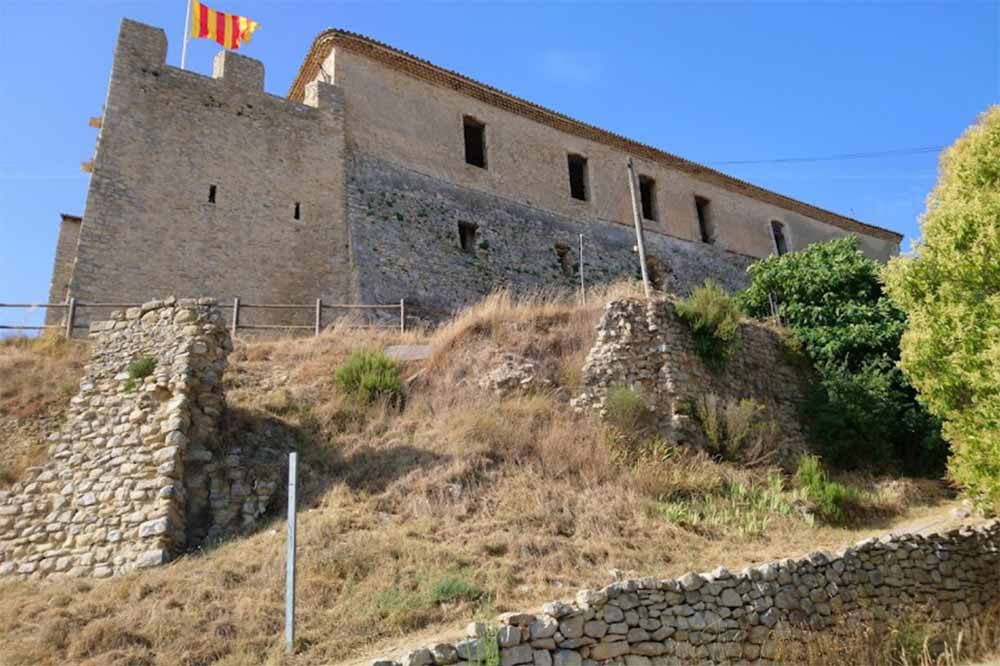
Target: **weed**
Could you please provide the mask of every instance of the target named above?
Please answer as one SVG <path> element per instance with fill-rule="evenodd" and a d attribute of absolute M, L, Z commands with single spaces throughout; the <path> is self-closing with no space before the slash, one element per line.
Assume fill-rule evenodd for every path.
<path fill-rule="evenodd" d="M 127 367 L 127 371 L 128 377 L 125 384 L 125 390 L 129 392 L 135 391 L 145 378 L 151 375 L 155 369 L 156 365 L 156 359 L 148 355 L 145 355 L 134 358 Z"/>
<path fill-rule="evenodd" d="M 716 283 L 710 279 L 693 291 L 691 295 L 676 304 L 676 312 L 687 323 L 691 330 L 696 352 L 708 368 L 715 370 L 721 369 L 726 363 L 737 334 L 740 318 L 740 311 L 735 299 Z"/>
<path fill-rule="evenodd" d="M 719 459 L 740 463 L 749 467 L 763 466 L 771 462 L 777 453 L 780 431 L 776 421 L 768 417 L 765 406 L 749 398 L 724 403 L 717 395 L 709 393 L 694 401 L 693 411 L 705 434 L 709 451 Z"/>
<path fill-rule="evenodd" d="M 345 394 L 357 400 L 370 403 L 380 400 L 396 405 L 401 403 L 403 395 L 402 381 L 397 363 L 380 352 L 365 350 L 358 350 L 351 353 L 335 373 L 335 381 L 337 388 Z"/>
<path fill-rule="evenodd" d="M 830 480 L 818 457 L 813 455 L 805 455 L 800 458 L 796 474 L 796 479 L 806 498 L 814 504 L 817 514 L 828 522 L 838 523 L 846 521 L 848 509 L 859 504 L 860 499 L 859 494 L 856 490 Z"/>
<path fill-rule="evenodd" d="M 652 414 L 639 393 L 634 389 L 622 386 L 609 388 L 604 405 L 606 419 L 615 427 L 628 435 L 643 431 L 648 427 Z"/>

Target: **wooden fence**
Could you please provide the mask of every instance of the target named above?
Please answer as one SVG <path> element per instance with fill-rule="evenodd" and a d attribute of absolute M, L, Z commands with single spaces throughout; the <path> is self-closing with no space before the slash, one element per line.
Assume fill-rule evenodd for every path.
<path fill-rule="evenodd" d="M 254 304 L 241 302 L 239 298 L 234 298 L 231 304 L 216 304 L 218 308 L 232 311 L 229 325 L 231 336 L 236 337 L 238 330 L 292 330 L 313 331 L 315 335 L 319 335 L 323 329 L 323 315 L 325 311 L 338 310 L 356 311 L 371 310 L 394 310 L 399 312 L 399 331 L 406 331 L 406 310 L 405 299 L 394 305 L 360 304 L 328 304 L 319 299 L 312 305 L 292 304 Z M 64 303 L 23 304 L 15 303 L 0 303 L 0 309 L 14 308 L 25 309 L 61 309 L 67 312 L 62 324 L 54 325 L 0 325 L 0 330 L 60 330 L 65 337 L 71 337 L 74 330 L 87 329 L 89 325 L 76 323 L 77 312 L 87 308 L 124 308 L 141 307 L 141 303 L 89 303 L 79 302 L 74 298 L 70 298 Z M 283 324 L 244 324 L 240 322 L 241 311 L 256 310 L 306 311 L 314 313 L 314 321 L 313 325 Z"/>

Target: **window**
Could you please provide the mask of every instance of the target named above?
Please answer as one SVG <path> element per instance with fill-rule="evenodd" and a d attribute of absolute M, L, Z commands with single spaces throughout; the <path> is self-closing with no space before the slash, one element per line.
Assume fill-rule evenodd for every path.
<path fill-rule="evenodd" d="M 710 244 L 714 244 L 716 240 L 714 225 L 711 219 L 710 212 L 710 200 L 696 195 L 695 199 L 700 237 L 702 242 Z"/>
<path fill-rule="evenodd" d="M 584 201 L 588 201 L 587 174 L 587 159 L 583 156 L 572 154 L 568 154 L 568 166 L 570 186 L 570 193 L 573 198 Z"/>
<path fill-rule="evenodd" d="M 787 254 L 788 250 L 787 242 L 784 229 L 784 224 L 778 221 L 771 221 L 771 228 L 776 252 L 778 256 Z"/>
<path fill-rule="evenodd" d="M 462 221 L 458 221 L 459 240 L 461 249 L 465 252 L 470 253 L 475 253 L 476 244 L 477 226 L 473 223 Z"/>
<path fill-rule="evenodd" d="M 295 220 L 301 220 L 301 207 L 300 202 L 295 202 L 294 207 L 294 211 L 293 216 Z"/>
<path fill-rule="evenodd" d="M 574 260 L 570 247 L 561 243 L 557 243 L 554 247 L 560 267 L 564 275 L 568 277 L 573 277 L 575 269 Z"/>
<path fill-rule="evenodd" d="M 482 168 L 486 168 L 485 124 L 465 115 L 463 118 L 465 150 L 465 157 L 466 163 Z"/>
<path fill-rule="evenodd" d="M 214 204 L 216 201 L 216 194 L 217 190 L 216 185 L 213 184 L 209 186 L 208 202 Z"/>
<path fill-rule="evenodd" d="M 653 221 L 657 220 L 655 207 L 656 205 L 655 192 L 655 180 L 646 176 L 639 176 L 639 183 L 642 213 L 644 219 Z"/>

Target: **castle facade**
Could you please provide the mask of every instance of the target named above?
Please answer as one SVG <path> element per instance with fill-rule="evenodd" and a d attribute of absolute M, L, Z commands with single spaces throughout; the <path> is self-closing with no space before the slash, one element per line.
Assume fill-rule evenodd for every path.
<path fill-rule="evenodd" d="M 502 285 L 517 289 L 579 285 L 580 261 L 589 284 L 638 274 L 626 161 L 634 160 L 650 273 L 657 288 L 685 293 L 709 276 L 733 289 L 746 283 L 745 267 L 755 259 L 847 234 L 856 234 L 865 253 L 882 261 L 898 253 L 901 235 L 790 198 L 551 111 L 368 38 L 336 29 L 317 36 L 286 98 L 265 93 L 262 63 L 229 51 L 218 54 L 211 78 L 167 65 L 164 31 L 125 19 L 120 29 L 83 218 L 63 216 L 49 301 L 141 302 L 171 294 L 263 303 L 396 303 L 401 299 L 430 313 L 445 313 Z"/>

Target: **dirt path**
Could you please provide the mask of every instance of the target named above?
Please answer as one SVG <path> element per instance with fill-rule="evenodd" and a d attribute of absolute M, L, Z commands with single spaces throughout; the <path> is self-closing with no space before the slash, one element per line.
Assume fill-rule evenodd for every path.
<path fill-rule="evenodd" d="M 961 505 L 956 499 L 927 507 L 917 507 L 889 529 L 879 528 L 857 530 L 853 540 L 847 543 L 826 543 L 818 540 L 813 550 L 838 550 L 868 538 L 910 533 L 923 534 L 945 531 L 965 525 L 977 525 L 985 523 L 985 519 L 961 514 Z M 370 666 L 373 660 L 388 657 L 396 657 L 413 648 L 441 642 L 453 642 L 462 638 L 467 624 L 476 618 L 469 617 L 467 622 L 435 625 L 401 636 L 382 640 L 371 645 L 362 655 L 331 664 L 331 666 Z M 738 558 L 723 564 L 732 571 L 762 563 L 754 561 L 742 561 Z M 1000 666 L 1000 657 L 993 659 L 973 666 Z M 718 562 L 707 562 L 700 570 L 707 571 L 718 566 Z M 546 599 L 527 612 L 541 613 L 541 603 L 553 600 Z M 789 553 L 781 557 L 798 557 L 806 553 Z"/>

